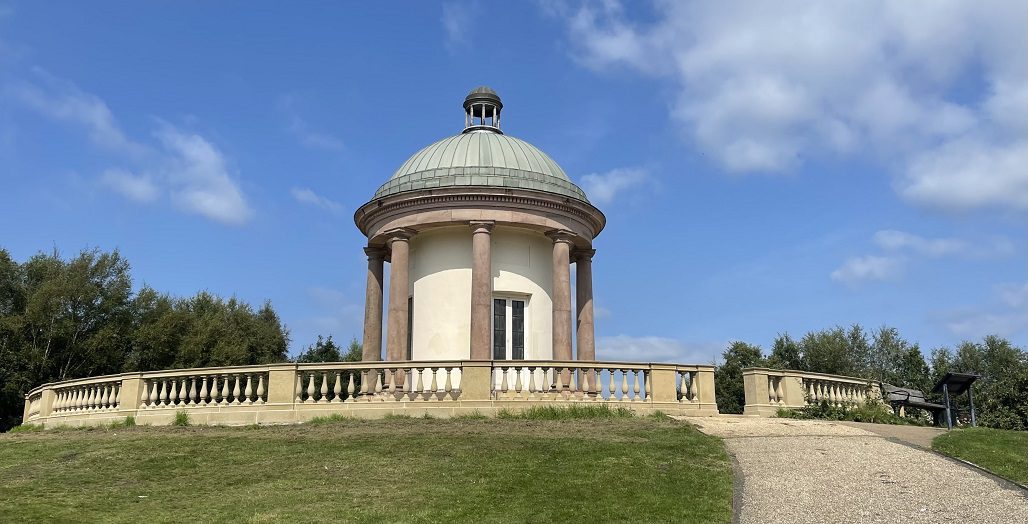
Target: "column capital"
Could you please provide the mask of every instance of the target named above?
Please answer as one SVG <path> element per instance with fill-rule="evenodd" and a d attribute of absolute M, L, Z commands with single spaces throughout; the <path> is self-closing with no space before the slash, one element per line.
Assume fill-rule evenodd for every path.
<path fill-rule="evenodd" d="M 387 253 L 386 249 L 382 247 L 377 247 L 369 246 L 364 248 L 364 251 L 367 256 L 369 261 L 384 259 Z"/>
<path fill-rule="evenodd" d="M 596 249 L 576 249 L 572 251 L 571 256 L 572 261 L 576 262 L 580 260 L 591 261 L 596 252 Z"/>
<path fill-rule="evenodd" d="M 573 240 L 576 236 L 573 232 L 565 230 L 552 230 L 545 233 L 554 243 L 565 243 L 573 247 Z"/>
<path fill-rule="evenodd" d="M 418 231 L 408 228 L 397 228 L 384 232 L 387 244 L 391 244 L 396 241 L 406 241 L 416 235 Z"/>
<path fill-rule="evenodd" d="M 473 233 L 490 233 L 495 225 L 495 221 L 470 221 L 469 224 L 471 228 Z"/>

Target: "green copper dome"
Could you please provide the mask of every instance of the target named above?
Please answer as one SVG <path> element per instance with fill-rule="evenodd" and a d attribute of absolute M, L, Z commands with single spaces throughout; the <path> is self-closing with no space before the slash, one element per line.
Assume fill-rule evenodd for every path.
<path fill-rule="evenodd" d="M 480 87 L 471 92 L 465 100 L 465 131 L 461 134 L 443 139 L 424 148 L 411 156 L 375 194 L 375 198 L 416 190 L 449 187 L 484 187 L 530 189 L 557 194 L 588 202 L 585 194 L 548 155 L 529 143 L 503 134 L 499 128 L 502 103 L 492 90 L 486 87 Z"/>

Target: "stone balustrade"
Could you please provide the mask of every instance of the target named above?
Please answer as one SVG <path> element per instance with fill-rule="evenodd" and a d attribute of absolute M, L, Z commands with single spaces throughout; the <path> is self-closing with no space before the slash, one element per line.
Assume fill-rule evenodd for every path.
<path fill-rule="evenodd" d="M 25 398 L 24 421 L 49 427 L 61 425 L 79 426 L 105 424 L 133 416 L 137 424 L 170 425 L 179 412 L 187 413 L 192 424 L 289 424 L 334 414 L 370 418 L 394 414 L 448 416 L 478 412 L 489 416 L 503 409 L 519 410 L 535 406 L 581 402 L 622 404 L 642 413 L 660 410 L 670 414 L 717 415 L 712 366 L 618 362 L 574 361 L 394 361 L 281 364 L 128 373 L 47 384 L 30 391 Z"/>
<path fill-rule="evenodd" d="M 745 403 L 744 414 L 759 416 L 774 416 L 780 408 L 795 409 L 824 402 L 834 406 L 846 408 L 861 405 L 873 398 L 882 399 L 879 384 L 860 378 L 790 370 L 778 370 L 763 368 L 745 368 L 743 372 Z"/>

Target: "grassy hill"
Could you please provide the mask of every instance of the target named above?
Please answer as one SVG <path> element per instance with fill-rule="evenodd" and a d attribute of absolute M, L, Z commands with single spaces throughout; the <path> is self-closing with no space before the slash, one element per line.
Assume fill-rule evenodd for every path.
<path fill-rule="evenodd" d="M 410 522 L 471 521 L 481 522 L 628 521 L 729 522 L 731 518 L 732 474 L 728 456 L 719 440 L 701 434 L 687 424 L 666 418 L 617 418 L 556 420 L 516 419 L 391 419 L 375 421 L 340 420 L 299 426 L 236 428 L 198 427 L 132 427 L 24 432 L 0 435 L 0 500 L 4 501 L 3 518 L 14 521 L 173 522 L 192 521 L 293 522 L 303 521 Z"/>

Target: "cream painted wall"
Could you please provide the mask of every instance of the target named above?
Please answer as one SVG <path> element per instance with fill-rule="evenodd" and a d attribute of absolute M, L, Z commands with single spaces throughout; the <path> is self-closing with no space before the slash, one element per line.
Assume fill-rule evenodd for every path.
<path fill-rule="evenodd" d="M 411 287 L 414 299 L 413 360 L 465 359 L 470 357 L 470 325 L 472 249 L 470 227 L 460 226 L 426 231 L 415 236 L 412 240 L 410 262 Z M 526 359 L 552 359 L 551 329 L 552 325 L 552 243 L 543 234 L 515 228 L 497 227 L 492 234 L 492 271 L 494 295 L 528 298 L 526 317 Z"/>

